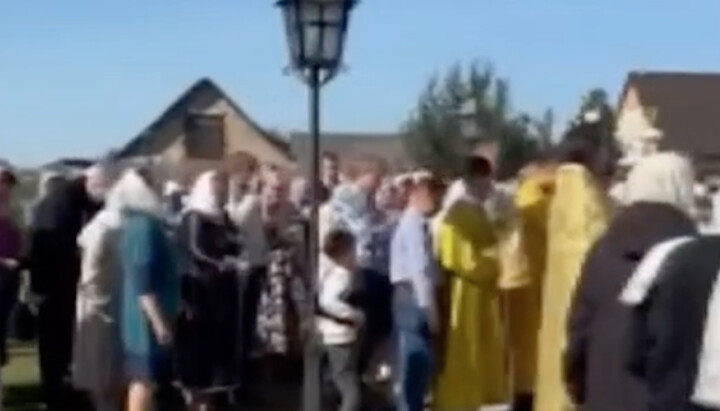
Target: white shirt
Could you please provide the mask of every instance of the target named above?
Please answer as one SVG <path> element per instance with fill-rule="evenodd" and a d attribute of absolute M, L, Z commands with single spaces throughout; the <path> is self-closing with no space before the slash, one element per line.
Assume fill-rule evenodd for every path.
<path fill-rule="evenodd" d="M 345 300 L 354 287 L 353 275 L 350 271 L 336 263 L 325 255 L 321 255 L 319 263 L 318 296 L 318 303 L 321 310 L 337 318 L 346 319 L 350 321 L 356 321 L 362 318 L 362 313 Z M 340 322 L 320 315 L 317 320 L 317 329 L 324 345 L 343 345 L 355 342 L 358 336 L 358 327 Z"/>

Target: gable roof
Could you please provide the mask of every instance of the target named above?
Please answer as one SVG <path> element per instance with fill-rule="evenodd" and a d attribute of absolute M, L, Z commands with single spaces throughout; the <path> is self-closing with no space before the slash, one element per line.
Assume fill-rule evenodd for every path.
<path fill-rule="evenodd" d="M 209 94 L 218 99 L 223 99 L 227 101 L 235 112 L 253 129 L 279 150 L 288 155 L 290 154 L 289 145 L 284 141 L 264 129 L 250 117 L 246 113 L 238 104 L 213 81 L 208 78 L 201 78 L 175 100 L 161 115 L 121 149 L 113 153 L 114 158 L 152 154 L 163 149 L 172 141 L 152 141 L 157 135 L 156 131 L 160 130 L 177 116 L 183 115 L 192 107 L 194 102 L 202 95 Z"/>
<path fill-rule="evenodd" d="M 403 135 L 398 133 L 361 133 L 339 132 L 325 132 L 320 136 L 320 151 L 330 151 L 338 155 L 340 159 L 368 155 L 377 157 L 386 161 L 392 170 L 400 170 L 411 166 L 412 162 L 406 149 Z M 290 132 L 289 137 L 290 149 L 297 161 L 299 169 L 305 171 L 309 169 L 311 145 L 310 133 L 305 132 Z"/>
<path fill-rule="evenodd" d="M 60 158 L 43 166 L 43 168 L 60 167 L 66 167 L 87 168 L 93 166 L 97 161 L 96 159 L 84 158 Z"/>
<path fill-rule="evenodd" d="M 660 72 L 631 72 L 628 76 L 622 96 L 626 95 L 631 86 L 637 91 L 642 106 L 646 108 L 651 107 L 657 110 L 654 126 L 663 132 L 661 148 L 684 151 L 695 156 L 720 156 L 720 73 Z"/>

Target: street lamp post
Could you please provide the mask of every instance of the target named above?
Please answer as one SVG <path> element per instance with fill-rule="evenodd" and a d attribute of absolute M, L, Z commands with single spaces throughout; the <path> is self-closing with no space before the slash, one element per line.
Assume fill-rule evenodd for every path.
<path fill-rule="evenodd" d="M 319 251 L 318 217 L 320 186 L 320 89 L 335 77 L 341 67 L 344 44 L 351 12 L 358 0 L 280 0 L 275 4 L 282 9 L 290 55 L 290 68 L 309 88 L 309 102 L 310 106 L 309 125 L 311 140 L 310 172 L 311 204 L 308 254 L 311 291 L 308 313 L 311 322 L 314 317 L 317 291 L 317 272 Z M 321 353 L 314 329 L 311 325 L 305 352 L 304 373 L 303 407 L 305 411 L 321 411 L 320 357 Z"/>

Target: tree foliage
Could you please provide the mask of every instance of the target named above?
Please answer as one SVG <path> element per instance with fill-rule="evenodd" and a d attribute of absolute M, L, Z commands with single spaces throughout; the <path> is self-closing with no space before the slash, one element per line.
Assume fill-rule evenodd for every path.
<path fill-rule="evenodd" d="M 582 98 L 577 112 L 575 116 L 571 121 L 563 135 L 563 139 L 574 138 L 578 138 L 591 139 L 595 145 L 603 151 L 603 154 L 608 161 L 609 172 L 612 172 L 615 163 L 622 154 L 614 137 L 615 123 L 615 114 L 613 109 L 608 100 L 608 95 L 603 89 L 595 88 L 587 92 Z"/>
<path fill-rule="evenodd" d="M 588 91 L 581 99 L 578 111 L 575 116 L 570 125 L 569 130 L 580 124 L 587 123 L 597 123 L 596 125 L 598 130 L 597 137 L 603 139 L 602 143 L 610 146 L 614 144 L 615 113 L 609 101 L 608 93 L 603 89 L 599 88 L 595 88 Z"/>
<path fill-rule="evenodd" d="M 525 114 L 514 113 L 511 106 L 510 87 L 508 81 L 497 76 L 492 67 L 473 64 L 466 68 L 458 64 L 452 67 L 442 76 L 435 76 L 429 80 L 419 97 L 415 108 L 403 127 L 407 148 L 417 163 L 445 176 L 456 176 L 461 170 L 463 156 L 471 150 L 473 145 L 484 142 L 496 142 L 499 148 L 498 159 L 498 173 L 501 178 L 511 176 L 541 149 L 551 144 L 553 115 L 549 109 L 541 120 L 536 120 Z"/>

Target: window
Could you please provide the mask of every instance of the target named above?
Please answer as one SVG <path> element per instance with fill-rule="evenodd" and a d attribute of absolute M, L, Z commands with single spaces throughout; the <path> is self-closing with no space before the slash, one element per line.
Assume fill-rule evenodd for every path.
<path fill-rule="evenodd" d="M 658 109 L 657 107 L 645 107 L 644 110 L 644 115 L 646 119 L 649 123 L 653 125 L 656 124 Z"/>
<path fill-rule="evenodd" d="M 188 158 L 209 159 L 223 159 L 225 150 L 224 127 L 224 116 L 220 115 L 197 114 L 191 113 L 186 116 L 184 128 L 185 136 L 185 147 Z"/>

